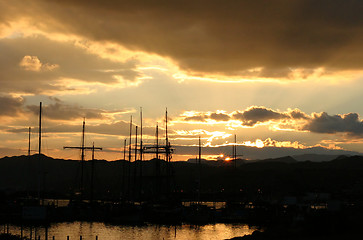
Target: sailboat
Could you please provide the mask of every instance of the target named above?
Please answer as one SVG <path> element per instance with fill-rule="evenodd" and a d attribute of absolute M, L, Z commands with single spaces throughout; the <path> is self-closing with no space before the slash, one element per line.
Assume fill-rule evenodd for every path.
<path fill-rule="evenodd" d="M 42 159 L 41 150 L 41 135 L 42 127 L 41 129 L 42 123 L 42 102 L 40 102 L 39 113 L 39 131 L 38 162 L 38 166 L 37 167 L 38 171 L 36 175 L 37 176 L 38 184 L 38 197 L 37 201 L 28 201 L 28 203 L 22 207 L 22 219 L 26 221 L 43 221 L 47 219 L 47 208 L 44 204 L 44 198 L 45 188 L 44 190 L 45 182 L 45 177 L 41 178 L 41 175 L 45 176 L 44 169 L 41 168 L 41 157 Z M 30 129 L 29 132 L 29 142 L 28 155 L 30 155 Z M 43 186 L 42 193 L 41 191 L 41 182 Z M 42 182 L 40 181 L 43 180 Z"/>
<path fill-rule="evenodd" d="M 201 198 L 201 188 L 202 184 L 201 180 L 202 174 L 201 155 L 202 157 L 201 139 L 199 135 L 198 154 L 198 165 L 197 163 L 198 171 L 198 176 L 196 193 L 196 203 L 189 204 L 191 205 L 187 207 L 185 207 L 184 216 L 184 220 L 191 223 L 196 224 L 204 224 L 212 222 L 214 222 L 215 218 L 215 211 L 214 207 L 210 207 L 205 204 L 202 203 Z"/>

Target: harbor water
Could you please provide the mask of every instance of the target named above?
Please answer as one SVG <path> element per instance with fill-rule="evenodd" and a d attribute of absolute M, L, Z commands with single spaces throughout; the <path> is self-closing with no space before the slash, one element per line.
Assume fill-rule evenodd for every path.
<path fill-rule="evenodd" d="M 183 224 L 174 226 L 170 225 L 165 225 L 147 224 L 139 226 L 115 225 L 106 224 L 101 222 L 65 222 L 63 223 L 54 223 L 47 227 L 42 226 L 22 226 L 24 227 L 13 225 L 3 226 L 2 232 L 8 231 L 10 234 L 19 235 L 23 234 L 24 237 L 35 239 L 46 239 L 46 234 L 48 235 L 47 239 L 62 240 L 67 240 L 67 235 L 69 240 L 96 240 L 117 240 L 121 239 L 126 240 L 131 239 L 144 239 L 167 240 L 171 239 L 190 240 L 197 239 L 204 240 L 208 239 L 213 240 L 229 239 L 250 234 L 258 228 L 252 227 L 245 224 L 222 224 L 224 223 L 201 225 L 199 226 L 195 225 Z"/>

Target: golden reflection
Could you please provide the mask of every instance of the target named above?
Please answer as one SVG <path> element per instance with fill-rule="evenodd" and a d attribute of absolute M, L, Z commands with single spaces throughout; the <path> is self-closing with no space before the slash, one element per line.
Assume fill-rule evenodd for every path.
<path fill-rule="evenodd" d="M 258 228 L 242 224 L 224 224 L 220 223 L 216 224 L 201 225 L 201 226 L 185 224 L 175 226 L 157 225 L 149 224 L 145 226 L 106 225 L 106 224 L 99 222 L 71 222 L 67 223 L 62 223 L 52 224 L 47 228 L 48 235 L 48 239 L 67 239 L 67 235 L 71 239 L 80 239 L 80 235 L 84 239 L 97 239 L 105 239 L 109 240 L 128 239 L 178 239 L 182 240 L 197 239 L 209 239 L 213 240 L 226 239 L 252 234 L 252 232 Z M 36 227 L 36 229 L 28 227 L 23 227 L 23 235 L 30 238 L 31 230 L 34 238 L 34 230 L 36 231 L 38 236 L 45 236 L 45 227 Z M 10 225 L 9 230 L 10 233 L 20 235 L 21 227 Z"/>

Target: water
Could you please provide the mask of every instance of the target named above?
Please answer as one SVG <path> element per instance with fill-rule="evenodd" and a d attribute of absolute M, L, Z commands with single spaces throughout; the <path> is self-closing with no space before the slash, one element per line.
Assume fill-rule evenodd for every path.
<path fill-rule="evenodd" d="M 125 240 L 134 239 L 170 240 L 174 239 L 181 240 L 218 240 L 231 238 L 250 234 L 258 228 L 248 226 L 245 224 L 222 224 L 222 223 L 199 226 L 185 224 L 176 226 L 156 225 L 154 224 L 139 226 L 111 225 L 99 222 L 70 222 L 65 223 L 58 223 L 52 224 L 48 229 L 48 239 L 51 240 L 54 235 L 54 240 L 66 240 L 68 235 L 70 240 L 79 240 L 81 235 L 83 240 L 95 240 L 97 235 L 98 240 L 117 240 L 121 239 Z M 40 236 L 40 239 L 45 239 L 45 228 L 43 227 L 32 228 L 28 227 L 23 227 L 23 236 L 30 237 L 30 231 L 32 231 L 32 237 L 34 240 L 34 235 Z M 19 235 L 20 235 L 22 229 L 18 226 L 9 225 L 9 233 Z"/>
<path fill-rule="evenodd" d="M 226 202 L 206 202 L 202 201 L 201 203 L 200 201 L 200 204 L 210 207 L 214 207 L 216 209 L 221 209 L 226 207 Z M 187 202 L 182 202 L 182 205 L 186 207 L 192 206 L 190 205 L 197 203 L 194 201 L 185 201 Z"/>
<path fill-rule="evenodd" d="M 44 205 L 52 205 L 60 207 L 64 207 L 68 206 L 69 202 L 69 200 L 67 199 L 44 199 Z M 203 202 L 205 201 L 201 202 L 200 203 L 209 207 L 213 207 L 216 209 L 221 209 L 225 207 L 226 206 L 226 202 Z M 187 207 L 191 205 L 196 203 L 196 201 L 184 201 L 186 202 L 182 202 L 182 205 Z"/>

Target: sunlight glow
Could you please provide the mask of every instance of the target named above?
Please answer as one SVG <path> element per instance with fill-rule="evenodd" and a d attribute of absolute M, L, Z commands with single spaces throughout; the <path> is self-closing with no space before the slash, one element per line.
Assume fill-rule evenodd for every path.
<path fill-rule="evenodd" d="M 253 147 L 262 148 L 265 146 L 263 141 L 260 139 L 256 139 L 256 141 L 254 142 L 248 141 L 246 141 L 241 145 Z"/>

